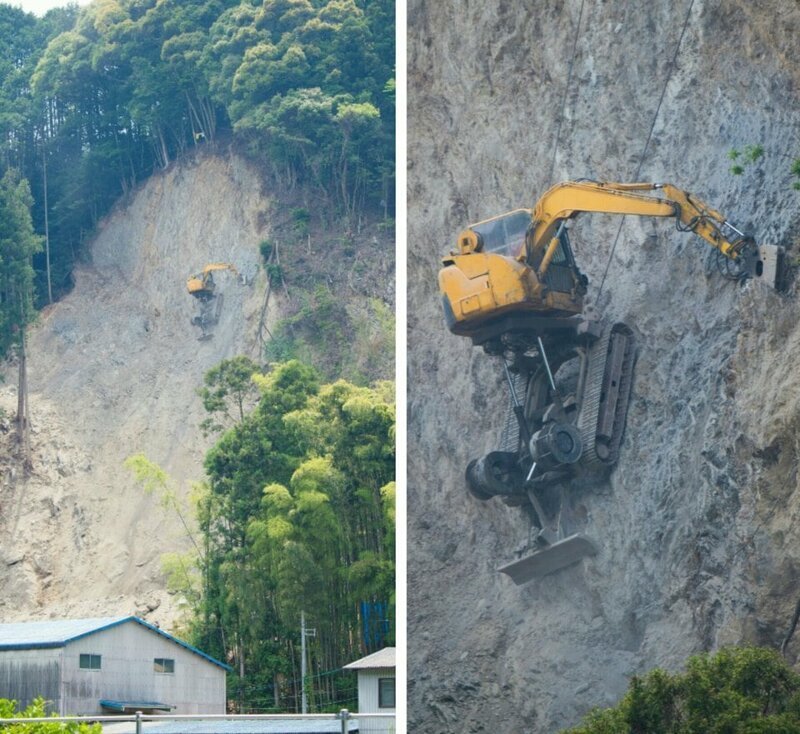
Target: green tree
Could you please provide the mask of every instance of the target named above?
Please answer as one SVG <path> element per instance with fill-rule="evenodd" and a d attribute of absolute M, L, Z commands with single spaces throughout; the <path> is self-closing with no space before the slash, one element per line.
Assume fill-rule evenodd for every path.
<path fill-rule="evenodd" d="M 784 734 L 800 731 L 800 678 L 775 651 L 762 648 L 732 648 L 690 658 L 685 673 L 670 674 L 657 669 L 642 677 L 634 677 L 626 694 L 615 708 L 591 711 L 581 726 L 568 730 L 569 734 L 753 734 L 761 733 Z"/>
<path fill-rule="evenodd" d="M 258 365 L 246 356 L 238 356 L 231 359 L 224 360 L 205 374 L 204 385 L 198 392 L 203 402 L 204 407 L 209 416 L 201 425 L 206 432 L 216 432 L 245 420 L 245 411 L 251 407 L 251 402 L 259 391 L 251 378 L 260 371 Z"/>
<path fill-rule="evenodd" d="M 0 180 L 0 357 L 5 357 L 12 347 L 21 345 L 25 327 L 34 318 L 33 299 L 33 277 L 32 256 L 41 249 L 41 238 L 34 233 L 30 210 L 33 203 L 28 182 L 10 168 Z"/>
<path fill-rule="evenodd" d="M 206 462 L 210 490 L 199 516 L 208 560 L 202 598 L 195 607 L 195 629 L 213 645 L 221 646 L 238 671 L 229 684 L 243 706 L 283 707 L 300 694 L 294 636 L 301 610 L 318 632 L 309 649 L 314 668 L 333 671 L 363 651 L 360 645 L 360 603 L 394 604 L 394 423 L 393 386 L 384 382 L 367 389 L 343 381 L 321 386 L 315 371 L 297 361 L 274 365 L 269 373 L 252 376 L 262 395 L 256 408 L 226 432 L 208 454 Z M 315 686 L 314 697 L 335 702 L 338 682 L 326 678 Z M 270 687 L 270 702 L 249 691 L 253 679 Z"/>

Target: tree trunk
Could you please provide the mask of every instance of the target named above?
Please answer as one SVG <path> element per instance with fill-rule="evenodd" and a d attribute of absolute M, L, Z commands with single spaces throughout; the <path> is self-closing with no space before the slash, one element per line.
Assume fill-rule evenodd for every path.
<path fill-rule="evenodd" d="M 23 324 L 20 343 L 19 358 L 18 403 L 16 420 L 18 445 L 22 458 L 25 472 L 29 473 L 32 469 L 29 430 L 30 416 L 28 402 L 27 379 L 27 367 L 24 326 Z"/>
<path fill-rule="evenodd" d="M 49 305 L 53 303 L 51 276 L 50 249 L 49 236 L 48 199 L 47 164 L 46 149 L 43 145 L 42 153 L 43 167 L 43 187 L 44 209 L 45 238 L 46 269 Z"/>

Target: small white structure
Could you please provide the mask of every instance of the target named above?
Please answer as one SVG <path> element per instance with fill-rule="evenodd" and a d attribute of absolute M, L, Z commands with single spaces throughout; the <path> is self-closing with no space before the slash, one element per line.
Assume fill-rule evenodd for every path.
<path fill-rule="evenodd" d="M 22 709 L 39 695 L 49 701 L 48 710 L 61 715 L 86 715 L 106 713 L 131 713 L 137 711 L 183 714 L 226 713 L 226 672 L 231 668 L 135 616 L 124 617 L 0 624 L 0 698 L 16 699 Z"/>
<path fill-rule="evenodd" d="M 387 647 L 347 665 L 343 669 L 356 670 L 358 674 L 358 701 L 359 713 L 395 713 L 395 695 L 396 673 L 395 647 Z M 359 719 L 359 734 L 387 734 L 395 731 L 395 720 L 388 718 Z"/>

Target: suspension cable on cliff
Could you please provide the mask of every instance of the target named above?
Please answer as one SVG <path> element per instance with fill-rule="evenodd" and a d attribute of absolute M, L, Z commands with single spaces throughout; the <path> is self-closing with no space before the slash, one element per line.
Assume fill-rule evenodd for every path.
<path fill-rule="evenodd" d="M 572 52 L 569 65 L 567 81 L 565 87 L 558 122 L 550 169 L 546 182 L 546 190 L 554 183 L 552 179 L 554 172 L 555 161 L 559 143 L 561 126 L 562 126 L 567 99 L 571 85 L 574 63 L 580 31 L 581 22 L 584 10 L 585 0 L 581 0 L 581 4 L 573 44 Z"/>
<path fill-rule="evenodd" d="M 691 16 L 694 0 L 690 0 L 687 12 L 674 54 L 668 68 L 668 72 L 653 119 L 633 180 L 638 181 L 645 157 L 650 144 L 664 98 L 675 67 L 680 50 Z M 624 224 L 625 216 L 620 221 L 617 233 L 609 255 L 596 300 L 598 304 L 615 250 Z"/>

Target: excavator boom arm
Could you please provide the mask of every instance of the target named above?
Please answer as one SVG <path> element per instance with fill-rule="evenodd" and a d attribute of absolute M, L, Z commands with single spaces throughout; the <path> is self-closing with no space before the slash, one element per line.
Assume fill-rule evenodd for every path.
<path fill-rule="evenodd" d="M 202 274 L 205 276 L 214 271 L 221 270 L 230 270 L 235 274 L 239 274 L 235 267 L 231 264 L 227 263 L 212 263 L 207 265 L 203 269 Z"/>
<path fill-rule="evenodd" d="M 729 223 L 721 213 L 710 207 L 697 197 L 670 184 L 638 183 L 601 183 L 585 181 L 561 183 L 548 190 L 537 203 L 533 211 L 533 227 L 528 246 L 531 256 L 547 248 L 561 223 L 585 212 L 676 218 L 680 224 L 678 228 L 694 232 L 727 257 L 738 262 L 744 247 L 754 245 Z M 648 191 L 663 191 L 664 198 L 645 195 Z"/>
<path fill-rule="evenodd" d="M 517 210 L 513 213 L 519 219 L 525 211 L 530 217 L 528 231 L 524 238 L 517 236 L 516 244 L 503 248 L 496 244 L 493 249 L 500 250 L 522 262 L 547 263 L 553 251 L 553 240 L 563 223 L 582 213 L 597 213 L 676 218 L 679 229 L 696 233 L 725 256 L 737 262 L 754 251 L 754 243 L 728 222 L 720 212 L 710 207 L 697 197 L 670 184 L 642 183 L 604 183 L 589 181 L 576 181 L 558 184 L 547 191 L 537 202 L 533 210 Z M 461 255 L 483 250 L 480 232 L 493 223 L 510 216 L 504 215 L 473 225 L 459 236 L 459 248 Z M 663 191 L 664 197 L 655 197 L 646 193 L 654 191 Z"/>

